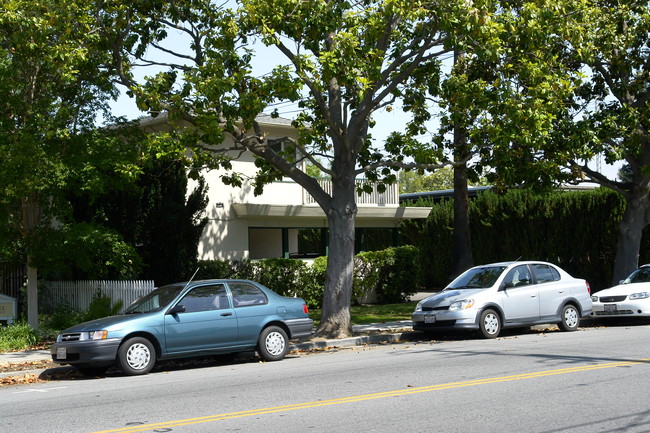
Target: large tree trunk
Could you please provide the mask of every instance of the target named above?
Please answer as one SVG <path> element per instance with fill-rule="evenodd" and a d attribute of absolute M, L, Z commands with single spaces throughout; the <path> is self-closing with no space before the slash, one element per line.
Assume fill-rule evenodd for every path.
<path fill-rule="evenodd" d="M 349 336 L 351 332 L 350 309 L 354 264 L 354 234 L 355 228 L 354 217 L 355 211 L 346 210 L 342 213 L 338 210 L 332 210 L 331 214 L 328 219 L 329 223 L 329 249 L 321 323 L 316 335 L 329 338 L 341 338 Z"/>
<path fill-rule="evenodd" d="M 454 278 L 473 266 L 473 258 L 470 231 L 467 163 L 454 166 L 454 223 L 452 253 L 452 268 Z M 453 131 L 454 149 L 454 160 L 458 163 L 466 160 L 469 155 L 468 151 L 466 130 L 462 125 L 456 124 Z M 463 53 L 455 52 L 455 64 L 461 56 L 462 58 Z"/>
<path fill-rule="evenodd" d="M 639 254 L 643 229 L 648 225 L 648 218 L 650 210 L 650 195 L 644 190 L 635 194 L 626 195 L 626 206 L 623 217 L 618 226 L 618 235 L 614 268 L 612 279 L 612 285 L 618 284 L 619 281 L 626 278 L 629 274 L 637 268 L 639 264 Z"/>
<path fill-rule="evenodd" d="M 38 192 L 34 192 L 21 201 L 22 222 L 21 227 L 21 235 L 26 239 L 31 235 L 38 226 L 41 220 L 42 213 L 42 209 L 39 203 Z M 38 329 L 38 311 L 37 270 L 32 264 L 32 259 L 28 252 L 27 261 L 27 309 L 28 323 L 33 329 Z"/>
<path fill-rule="evenodd" d="M 332 179 L 332 196 L 331 205 L 326 212 L 329 226 L 329 243 L 328 260 L 321 318 L 321 323 L 315 335 L 328 338 L 341 338 L 349 336 L 351 332 L 350 309 L 353 279 L 355 238 L 355 221 L 357 210 L 355 198 L 356 190 L 354 179 L 352 162 L 349 162 L 347 170 L 340 170 L 351 174 L 336 177 Z"/>
<path fill-rule="evenodd" d="M 473 266 L 473 258 L 470 231 L 469 208 L 469 201 L 466 165 L 454 167 L 454 224 L 452 254 L 453 264 L 453 277 L 457 276 Z"/>
<path fill-rule="evenodd" d="M 30 265 L 28 259 L 27 272 L 27 309 L 28 323 L 32 328 L 37 329 L 39 325 L 38 320 L 38 304 L 37 281 L 37 269 Z"/>

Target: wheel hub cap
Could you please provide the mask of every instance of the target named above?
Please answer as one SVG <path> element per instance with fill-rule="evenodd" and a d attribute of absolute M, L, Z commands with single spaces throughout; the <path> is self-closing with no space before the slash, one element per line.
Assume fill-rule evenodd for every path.
<path fill-rule="evenodd" d="M 273 355 L 278 355 L 282 353 L 285 347 L 285 341 L 281 334 L 277 332 L 271 332 L 266 338 L 266 343 L 265 341 L 266 348 L 269 353 Z"/>
<path fill-rule="evenodd" d="M 150 361 L 151 355 L 147 347 L 143 344 L 133 344 L 129 349 L 126 356 L 128 364 L 130 367 L 136 370 L 140 370 L 146 367 Z"/>

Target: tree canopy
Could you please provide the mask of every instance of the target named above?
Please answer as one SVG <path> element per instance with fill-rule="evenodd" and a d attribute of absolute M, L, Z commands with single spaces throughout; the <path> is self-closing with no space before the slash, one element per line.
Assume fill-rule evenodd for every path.
<path fill-rule="evenodd" d="M 0 215 L 3 219 L 2 253 L 20 254 L 28 263 L 28 319 L 31 326 L 37 327 L 37 266 L 47 264 L 52 258 L 51 254 L 56 238 L 48 234 L 55 230 L 75 238 L 115 244 L 119 239 L 99 234 L 93 226 L 71 228 L 68 224 L 69 206 L 62 196 L 66 186 L 75 178 L 81 187 L 91 190 L 105 187 L 103 174 L 108 170 L 129 174 L 138 155 L 138 147 L 117 126 L 100 132 L 95 127 L 98 113 L 107 111 L 106 101 L 115 94 L 114 85 L 104 66 L 109 58 L 96 29 L 92 5 L 74 0 L 64 1 L 3 0 L 0 16 L 0 152 L 4 156 L 0 160 Z M 97 248 L 97 243 L 81 243 L 88 248 Z"/>

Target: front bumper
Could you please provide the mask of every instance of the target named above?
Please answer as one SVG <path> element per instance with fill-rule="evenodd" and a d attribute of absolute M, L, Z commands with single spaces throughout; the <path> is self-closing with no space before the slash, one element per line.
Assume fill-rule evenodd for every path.
<path fill-rule="evenodd" d="M 61 364 L 69 364 L 73 365 L 78 364 L 106 365 L 114 363 L 116 359 L 117 353 L 121 340 L 119 339 L 107 339 L 103 340 L 99 340 L 77 341 L 51 344 L 50 352 L 53 362 Z"/>
<path fill-rule="evenodd" d="M 287 326 L 289 330 L 290 334 L 289 339 L 295 339 L 310 336 L 313 332 L 313 320 L 309 318 L 302 318 L 300 319 L 293 319 L 285 320 L 284 322 Z"/>
<path fill-rule="evenodd" d="M 592 312 L 591 317 L 650 317 L 650 302 L 636 302 L 627 300 L 623 302 L 609 303 L 594 302 L 592 306 Z"/>
<path fill-rule="evenodd" d="M 420 331 L 449 330 L 447 329 L 467 329 L 474 330 L 479 328 L 477 319 L 478 311 L 471 309 L 467 310 L 457 310 L 453 311 L 445 310 L 421 311 L 417 311 L 412 314 L 413 329 Z"/>

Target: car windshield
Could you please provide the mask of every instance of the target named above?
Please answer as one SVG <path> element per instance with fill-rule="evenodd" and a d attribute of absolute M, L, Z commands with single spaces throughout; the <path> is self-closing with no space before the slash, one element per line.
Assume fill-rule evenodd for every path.
<path fill-rule="evenodd" d="M 451 283 L 449 285 L 445 290 L 458 289 L 481 289 L 493 286 L 499 277 L 506 268 L 506 266 L 492 266 L 490 267 L 483 267 L 471 269 L 462 274 Z"/>
<path fill-rule="evenodd" d="M 158 311 L 168 306 L 171 301 L 177 297 L 180 292 L 184 289 L 185 285 L 178 285 L 174 285 L 164 286 L 155 290 L 140 298 L 133 303 L 125 310 L 125 314 L 134 314 Z"/>
<path fill-rule="evenodd" d="M 633 272 L 624 282 L 625 284 L 634 283 L 650 282 L 650 267 L 643 267 Z"/>

